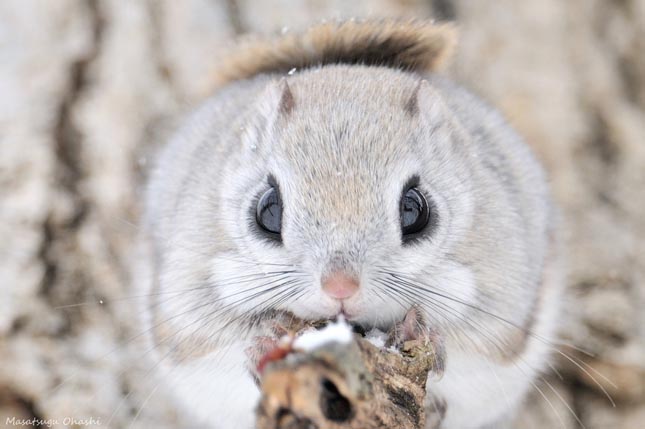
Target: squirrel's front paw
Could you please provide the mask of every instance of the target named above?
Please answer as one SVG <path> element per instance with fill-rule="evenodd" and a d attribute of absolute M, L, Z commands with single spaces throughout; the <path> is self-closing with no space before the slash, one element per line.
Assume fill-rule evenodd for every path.
<path fill-rule="evenodd" d="M 266 336 L 253 337 L 253 344 L 245 350 L 247 357 L 247 368 L 252 376 L 256 384 L 259 385 L 260 376 L 263 368 L 273 355 L 280 352 L 279 338 Z"/>
<path fill-rule="evenodd" d="M 440 335 L 433 329 L 429 327 L 421 310 L 417 307 L 413 306 L 406 314 L 403 320 L 395 324 L 393 328 L 389 331 L 386 343 L 386 347 L 393 347 L 404 352 L 419 346 L 424 347 L 429 343 L 434 351 L 435 357 L 431 373 L 435 376 L 440 378 L 443 374 L 445 365 L 445 353 L 443 341 Z"/>
<path fill-rule="evenodd" d="M 266 321 L 263 331 L 267 333 L 266 335 L 259 335 L 252 338 L 252 345 L 245 350 L 247 357 L 247 368 L 258 385 L 260 376 L 266 364 L 272 361 L 281 359 L 288 354 L 290 350 L 291 340 L 295 337 L 296 333 L 304 329 L 307 325 L 295 317 L 284 314 L 278 314 L 273 318 Z"/>

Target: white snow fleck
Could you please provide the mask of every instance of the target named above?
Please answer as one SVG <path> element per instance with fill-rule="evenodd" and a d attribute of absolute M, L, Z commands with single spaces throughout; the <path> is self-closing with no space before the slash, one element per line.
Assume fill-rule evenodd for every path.
<path fill-rule="evenodd" d="M 291 76 L 292 75 L 298 70 L 294 67 L 295 68 L 290 69 L 287 74 Z"/>
<path fill-rule="evenodd" d="M 386 349 L 387 351 L 395 354 L 399 354 L 400 355 L 401 353 L 399 349 L 393 345 L 392 345 Z"/>
<path fill-rule="evenodd" d="M 293 343 L 293 348 L 299 350 L 307 352 L 311 351 L 329 343 L 334 343 L 348 344 L 352 339 L 353 335 L 351 326 L 345 322 L 344 318 L 339 317 L 338 321 L 331 323 L 322 329 L 308 331 L 295 339 Z"/>
<path fill-rule="evenodd" d="M 99 300 L 99 304 L 103 304 L 105 302 L 103 300 Z"/>
<path fill-rule="evenodd" d="M 289 27 L 287 26 L 283 26 L 281 29 L 281 33 L 282 35 L 286 34 L 289 30 Z"/>
<path fill-rule="evenodd" d="M 387 338 L 387 334 L 375 328 L 366 333 L 365 339 L 375 346 L 382 349 L 385 345 Z"/>

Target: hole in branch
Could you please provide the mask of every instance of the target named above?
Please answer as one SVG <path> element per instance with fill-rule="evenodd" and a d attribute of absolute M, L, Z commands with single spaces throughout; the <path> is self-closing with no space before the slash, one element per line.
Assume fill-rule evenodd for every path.
<path fill-rule="evenodd" d="M 335 422 L 345 422 L 350 420 L 354 414 L 349 400 L 342 395 L 334 383 L 325 377 L 321 383 L 321 388 L 320 405 L 323 415 L 328 419 Z"/>

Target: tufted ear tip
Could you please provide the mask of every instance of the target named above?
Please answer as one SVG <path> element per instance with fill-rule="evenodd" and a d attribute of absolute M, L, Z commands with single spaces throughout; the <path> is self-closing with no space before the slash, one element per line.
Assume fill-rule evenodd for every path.
<path fill-rule="evenodd" d="M 290 114 L 293 109 L 295 105 L 295 100 L 292 92 L 286 78 L 282 78 L 279 83 L 279 88 L 280 96 L 279 100 L 278 109 L 280 113 L 286 115 Z"/>
<path fill-rule="evenodd" d="M 411 117 L 415 117 L 421 114 L 431 120 L 436 120 L 438 119 L 442 109 L 442 103 L 440 93 L 425 79 L 420 79 L 412 92 L 410 96 L 404 104 L 403 108 Z"/>
<path fill-rule="evenodd" d="M 418 80 L 418 82 L 410 97 L 408 99 L 404 104 L 404 110 L 411 116 L 416 116 L 419 111 L 419 94 L 420 90 L 423 85 L 427 85 L 427 81 L 424 79 Z"/>
<path fill-rule="evenodd" d="M 270 82 L 267 86 L 264 93 L 257 102 L 257 112 L 264 122 L 266 127 L 272 127 L 280 118 L 289 116 L 292 112 L 295 106 L 295 98 L 286 78 L 284 78 Z"/>

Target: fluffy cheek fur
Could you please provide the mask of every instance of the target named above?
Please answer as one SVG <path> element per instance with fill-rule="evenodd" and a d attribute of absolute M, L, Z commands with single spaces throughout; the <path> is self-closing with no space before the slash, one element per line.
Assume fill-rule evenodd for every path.
<path fill-rule="evenodd" d="M 280 310 L 291 311 L 302 317 L 312 318 L 319 317 L 328 317 L 338 313 L 340 306 L 322 294 L 320 288 L 314 287 L 315 282 L 314 277 L 297 269 L 296 265 L 285 263 L 286 258 L 264 258 L 253 263 L 245 262 L 241 255 L 229 257 L 226 253 L 214 258 L 211 265 L 211 277 L 216 285 L 218 296 L 222 306 L 234 308 L 241 313 L 258 313 L 265 310 Z M 307 306 L 311 302 L 315 302 L 313 306 Z M 298 309 L 305 308 L 304 312 Z"/>
<path fill-rule="evenodd" d="M 410 306 L 415 305 L 421 308 L 427 314 L 429 323 L 437 327 L 448 327 L 459 320 L 457 311 L 446 311 L 446 308 L 455 308 L 454 303 L 448 300 L 419 289 L 422 288 L 438 291 L 442 290 L 431 286 L 435 284 L 441 284 L 444 289 L 452 290 L 453 294 L 459 294 L 465 301 L 469 302 L 475 299 L 476 286 L 470 270 L 457 264 L 446 264 L 442 269 L 433 271 L 430 282 L 427 278 L 428 274 L 410 273 L 409 275 L 401 272 L 409 282 L 394 284 L 388 288 L 384 287 L 382 273 L 377 277 L 365 279 L 362 289 L 356 297 L 347 301 L 344 307 L 347 313 L 354 316 L 353 321 L 366 326 L 374 326 L 386 329 L 397 321 L 401 320 Z"/>

